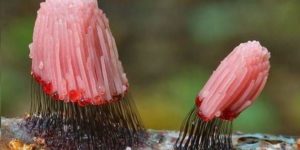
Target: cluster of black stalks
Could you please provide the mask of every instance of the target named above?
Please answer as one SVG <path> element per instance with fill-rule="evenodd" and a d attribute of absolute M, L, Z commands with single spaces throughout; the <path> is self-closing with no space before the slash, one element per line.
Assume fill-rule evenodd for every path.
<path fill-rule="evenodd" d="M 56 100 L 44 93 L 42 88 L 37 84 L 33 82 L 32 88 L 30 117 L 27 117 L 24 125 L 29 133 L 36 137 L 45 138 L 45 144 L 48 149 L 81 150 L 123 150 L 129 147 L 136 149 L 143 146 L 147 140 L 148 136 L 143 125 L 133 100 L 128 95 L 120 100 L 115 102 L 98 106 L 90 105 L 82 107 L 75 103 Z M 217 118 L 207 122 L 198 117 L 194 108 L 188 115 L 184 121 L 178 138 L 174 146 L 175 150 L 228 150 L 233 149 L 231 139 L 232 123 L 229 121 L 225 121 Z"/>
<path fill-rule="evenodd" d="M 99 106 L 89 105 L 83 107 L 78 105 L 77 103 L 68 102 L 68 103 L 54 99 L 43 92 L 42 88 L 33 82 L 32 93 L 32 98 L 30 116 L 26 118 L 25 128 L 34 136 L 45 139 L 45 143 L 49 149 L 53 149 L 76 150 L 76 149 L 85 150 L 89 149 L 92 150 L 113 150 L 126 149 L 126 147 L 137 147 L 141 145 L 147 136 L 142 123 L 132 99 L 127 96 L 120 100 L 112 103 Z"/>

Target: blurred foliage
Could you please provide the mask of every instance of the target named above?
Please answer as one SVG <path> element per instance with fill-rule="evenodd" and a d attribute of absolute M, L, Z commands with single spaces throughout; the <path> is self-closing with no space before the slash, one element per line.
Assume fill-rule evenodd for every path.
<path fill-rule="evenodd" d="M 134 97 L 146 126 L 150 128 L 161 129 L 178 129 L 184 117 L 193 106 L 195 97 L 197 93 L 205 83 L 211 73 L 222 59 L 237 45 L 248 40 L 258 40 L 271 51 L 272 56 L 271 61 L 272 66 L 270 76 L 266 88 L 255 104 L 241 114 L 234 124 L 234 129 L 249 132 L 262 132 L 300 135 L 300 41 L 300 1 L 262 0 L 245 1 L 245 0 L 221 1 L 213 0 L 209 1 L 189 0 L 100 0 L 100 7 L 107 13 L 113 33 L 116 39 L 120 55 L 131 84 L 131 92 Z M 5 116 L 18 116 L 23 115 L 29 110 L 30 94 L 30 65 L 28 45 L 31 41 L 34 20 L 39 4 L 39 0 L 29 0 L 25 1 L 17 0 L 1 1 L 2 12 L 1 19 L 1 97 L 2 102 L 1 114 Z"/>

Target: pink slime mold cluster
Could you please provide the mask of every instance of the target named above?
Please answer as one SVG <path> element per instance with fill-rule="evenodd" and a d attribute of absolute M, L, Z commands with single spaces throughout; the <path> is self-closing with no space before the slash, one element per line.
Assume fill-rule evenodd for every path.
<path fill-rule="evenodd" d="M 225 58 L 214 72 L 198 95 L 196 99 L 197 113 L 199 117 L 206 121 L 212 120 L 213 118 L 218 117 L 227 120 L 231 120 L 235 118 L 245 109 L 252 104 L 255 99 L 261 92 L 264 87 L 268 77 L 270 66 L 269 60 L 270 54 L 266 48 L 261 46 L 259 42 L 255 41 L 248 41 L 250 42 L 243 43 L 238 46 Z"/>
<path fill-rule="evenodd" d="M 128 81 L 122 67 L 118 54 L 116 44 L 109 27 L 109 22 L 102 10 L 99 9 L 96 0 L 47 0 L 41 4 L 36 21 L 33 36 L 33 41 L 30 45 L 30 57 L 32 60 L 32 75 L 42 87 L 44 92 L 58 100 L 62 100 L 66 102 L 77 102 L 82 105 L 88 104 L 97 105 L 120 99 L 126 92 L 128 88 Z"/>

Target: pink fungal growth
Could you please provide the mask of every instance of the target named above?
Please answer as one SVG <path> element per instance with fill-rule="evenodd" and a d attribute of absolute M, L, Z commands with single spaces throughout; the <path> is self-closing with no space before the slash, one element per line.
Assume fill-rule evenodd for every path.
<path fill-rule="evenodd" d="M 264 87 L 267 80 L 270 67 L 269 58 L 270 58 L 270 54 L 266 48 L 261 46 L 259 42 L 255 41 L 250 41 L 246 43 L 243 43 L 238 46 L 225 58 L 214 72 L 208 81 L 198 95 L 196 101 L 197 109 L 197 113 L 199 117 L 206 121 L 209 121 L 216 117 L 219 117 L 226 120 L 231 120 L 235 118 L 245 109 L 252 104 L 255 99 L 261 92 Z"/>
<path fill-rule="evenodd" d="M 118 55 L 116 44 L 109 27 L 109 22 L 102 10 L 98 8 L 96 0 L 46 0 L 46 2 L 41 3 L 34 29 L 33 41 L 30 45 L 30 57 L 32 60 L 32 74 L 35 79 L 42 87 L 45 93 L 59 100 L 70 102 L 77 102 L 82 105 L 88 104 L 97 105 L 117 100 L 124 96 L 128 88 L 128 82 Z"/>

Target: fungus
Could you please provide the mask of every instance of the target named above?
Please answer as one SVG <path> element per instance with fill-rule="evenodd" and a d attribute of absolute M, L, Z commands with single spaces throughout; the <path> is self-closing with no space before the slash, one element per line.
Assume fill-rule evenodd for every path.
<path fill-rule="evenodd" d="M 175 145 L 175 149 L 232 149 L 231 137 L 232 127 L 232 122 L 239 114 L 253 103 L 256 98 L 261 92 L 265 85 L 268 77 L 270 66 L 269 60 L 270 54 L 266 48 L 261 46 L 259 42 L 255 41 L 248 41 L 250 42 L 243 43 L 238 46 L 225 58 L 214 72 L 197 96 L 195 102 L 195 106 L 189 114 L 183 123 L 180 134 Z"/>
<path fill-rule="evenodd" d="M 29 132 L 38 137 L 44 138 L 48 147 L 53 147 L 63 149 L 124 149 L 128 146 L 137 146 L 145 136 L 144 129 L 135 106 L 134 102 L 130 97 L 128 91 L 129 85 L 120 60 L 115 40 L 109 28 L 109 22 L 102 10 L 98 8 L 97 0 L 47 0 L 41 3 L 35 24 L 33 36 L 33 41 L 30 45 L 30 57 L 32 61 L 32 69 L 31 74 L 34 80 L 32 84 L 32 98 L 30 115 L 27 119 L 25 125 Z"/>

